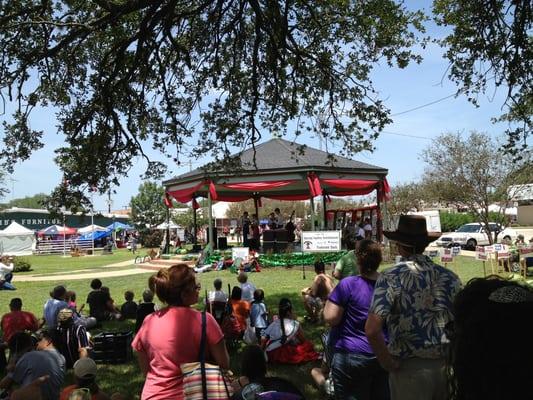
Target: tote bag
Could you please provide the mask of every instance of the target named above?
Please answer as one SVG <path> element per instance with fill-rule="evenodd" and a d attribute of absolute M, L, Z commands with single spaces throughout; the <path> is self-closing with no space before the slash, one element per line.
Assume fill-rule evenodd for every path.
<path fill-rule="evenodd" d="M 185 363 L 180 365 L 183 378 L 183 389 L 185 400 L 229 400 L 232 394 L 232 389 L 230 384 L 226 380 L 219 366 L 211 364 L 205 362 L 206 332 L 206 316 L 205 311 L 201 313 L 202 315 L 202 329 L 199 356 L 200 362 Z"/>

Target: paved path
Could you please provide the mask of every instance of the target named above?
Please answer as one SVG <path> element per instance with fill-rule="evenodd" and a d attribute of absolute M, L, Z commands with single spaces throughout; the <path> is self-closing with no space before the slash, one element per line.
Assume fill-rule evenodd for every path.
<path fill-rule="evenodd" d="M 75 270 L 67 274 L 63 272 L 58 275 L 58 273 L 27 275 L 14 274 L 13 283 L 20 282 L 47 281 L 80 280 L 85 279 L 115 277 L 133 275 L 154 272 L 144 269 L 133 267 L 134 260 L 125 261 L 98 267 L 90 270 L 85 269 L 83 270 Z M 106 268 L 111 268 L 124 267 L 126 266 L 132 266 L 132 268 L 112 271 L 105 271 Z"/>

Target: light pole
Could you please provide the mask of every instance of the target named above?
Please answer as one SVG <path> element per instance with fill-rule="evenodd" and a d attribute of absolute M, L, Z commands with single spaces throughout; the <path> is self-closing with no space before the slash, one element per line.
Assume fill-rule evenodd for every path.
<path fill-rule="evenodd" d="M 95 252 L 94 247 L 94 194 L 95 188 L 93 187 L 91 187 L 91 239 L 92 247 L 91 254 L 93 257 Z"/>

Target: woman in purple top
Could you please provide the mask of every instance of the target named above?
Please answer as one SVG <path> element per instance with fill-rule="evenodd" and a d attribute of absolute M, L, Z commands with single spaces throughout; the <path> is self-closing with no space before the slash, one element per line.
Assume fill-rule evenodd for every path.
<path fill-rule="evenodd" d="M 374 290 L 375 283 L 379 275 L 377 271 L 382 259 L 381 249 L 378 244 L 370 240 L 362 240 L 356 251 L 357 262 L 360 267 L 360 276 L 353 276 L 342 279 L 330 295 L 324 309 L 324 319 L 332 327 L 329 337 L 328 345 L 332 354 L 331 373 L 334 384 L 335 399 L 366 400 L 384 400 L 389 399 L 388 374 L 379 364 L 369 344 L 365 334 L 365 325 Z"/>

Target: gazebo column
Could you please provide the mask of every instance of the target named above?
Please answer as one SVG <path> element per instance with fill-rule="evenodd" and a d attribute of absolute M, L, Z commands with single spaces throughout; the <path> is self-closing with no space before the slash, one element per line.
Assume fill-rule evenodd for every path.
<path fill-rule="evenodd" d="M 194 200 L 193 201 L 192 205 L 193 217 L 193 244 L 197 244 L 197 213 Z"/>
<path fill-rule="evenodd" d="M 255 214 L 259 222 L 259 217 L 258 206 L 259 200 L 257 196 L 257 194 L 254 195 L 254 200 Z"/>
<path fill-rule="evenodd" d="M 326 230 L 327 226 L 327 209 L 326 204 L 327 200 L 326 198 L 327 196 L 324 192 L 323 195 L 323 219 L 322 230 Z"/>
<path fill-rule="evenodd" d="M 381 243 L 382 239 L 383 224 L 382 220 L 381 201 L 382 192 L 381 188 L 381 184 L 376 190 L 376 192 L 377 202 L 376 202 L 378 210 L 377 209 L 376 228 L 376 241 Z"/>
<path fill-rule="evenodd" d="M 312 196 L 310 199 L 311 217 L 311 229 L 309 230 L 314 231 L 315 229 L 315 210 L 314 199 Z"/>
<path fill-rule="evenodd" d="M 212 200 L 210 191 L 208 189 L 207 193 L 208 207 L 209 233 L 208 244 L 212 245 L 211 246 L 211 249 L 214 249 L 215 246 L 214 241 L 214 231 L 212 215 Z"/>

